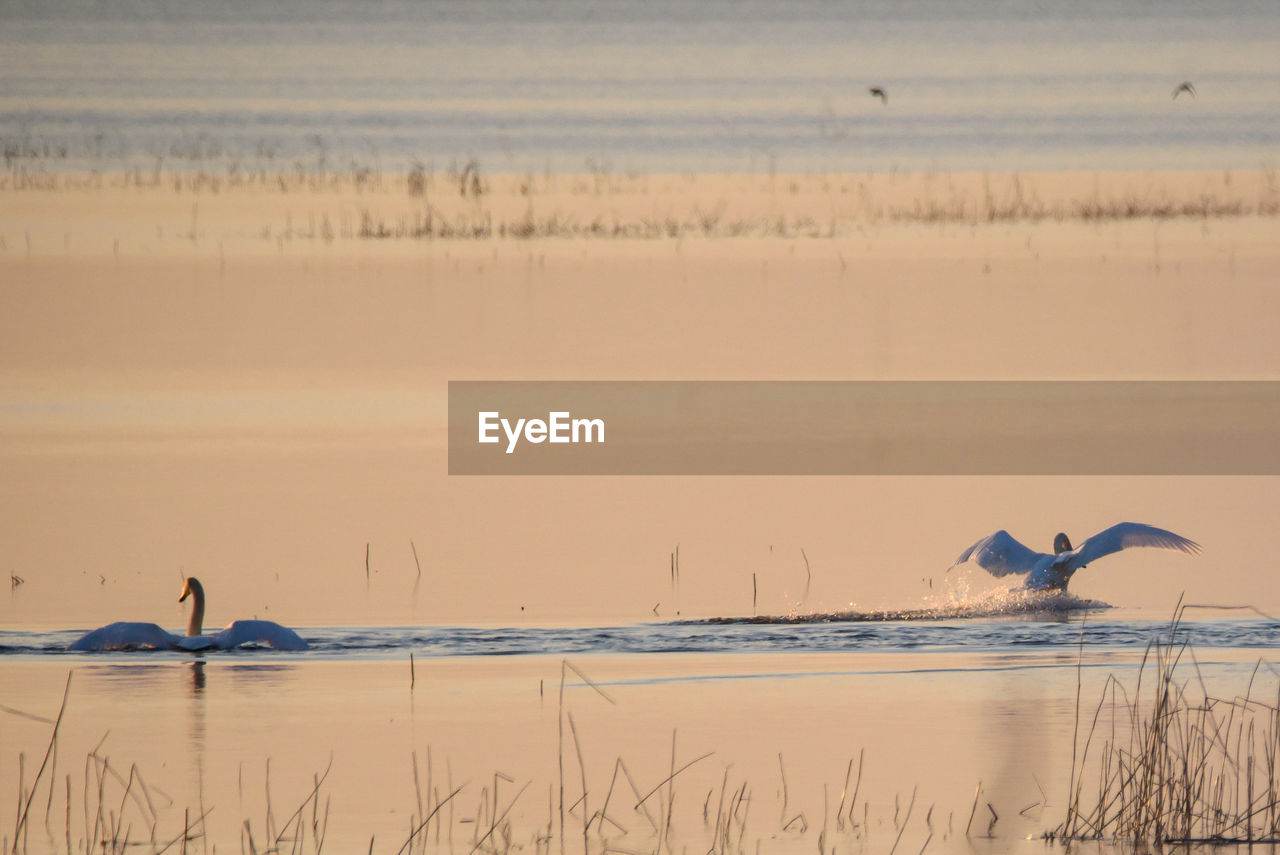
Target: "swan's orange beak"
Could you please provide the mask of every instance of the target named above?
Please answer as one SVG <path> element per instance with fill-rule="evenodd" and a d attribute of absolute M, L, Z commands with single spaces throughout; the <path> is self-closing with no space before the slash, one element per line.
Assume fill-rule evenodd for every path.
<path fill-rule="evenodd" d="M 190 595 L 191 591 L 188 583 L 184 582 L 180 597 L 178 602 L 183 602 Z"/>

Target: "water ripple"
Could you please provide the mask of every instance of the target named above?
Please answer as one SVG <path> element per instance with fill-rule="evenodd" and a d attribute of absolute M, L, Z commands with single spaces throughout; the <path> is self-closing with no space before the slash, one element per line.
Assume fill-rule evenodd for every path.
<path fill-rule="evenodd" d="M 733 617 L 592 627 L 320 627 L 299 629 L 312 648 L 299 654 L 254 647 L 205 655 L 217 657 L 294 657 L 332 659 L 397 659 L 411 652 L 419 658 L 486 657 L 527 655 L 560 656 L 592 655 L 837 653 L 848 652 L 1033 652 L 1075 648 L 1082 643 L 1094 649 L 1141 650 L 1153 641 L 1169 639 L 1170 626 L 1167 620 L 1108 619 L 1102 604 L 1076 600 L 1073 612 L 1033 610 L 965 616 L 950 607 L 890 612 L 847 612 L 801 615 Z M 1280 646 L 1280 622 L 1252 617 L 1185 621 L 1177 627 L 1175 638 L 1201 648 L 1272 648 Z M 66 648 L 82 631 L 32 632 L 0 630 L 0 655 L 64 655 L 187 659 L 191 654 L 169 651 L 127 651 L 70 655 Z M 1083 624 L 1078 615 L 1083 607 L 1091 612 Z"/>

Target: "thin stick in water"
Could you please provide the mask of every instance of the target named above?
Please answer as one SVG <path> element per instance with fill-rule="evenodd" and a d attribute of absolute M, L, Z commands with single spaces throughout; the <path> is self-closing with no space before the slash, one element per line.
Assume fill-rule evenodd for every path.
<path fill-rule="evenodd" d="M 788 802 L 788 789 L 783 760 L 783 755 L 779 751 L 778 757 L 782 787 L 782 805 L 780 819 L 780 823 L 785 822 Z"/>
<path fill-rule="evenodd" d="M 801 548 L 802 557 L 804 561 L 806 572 L 806 585 L 802 599 L 802 603 L 807 602 L 811 581 L 811 571 L 809 562 L 803 548 Z"/>
<path fill-rule="evenodd" d="M 858 761 L 858 770 L 855 782 L 854 790 L 851 799 L 848 813 L 850 826 L 852 827 L 856 825 L 853 818 L 853 812 L 859 792 L 863 769 L 863 763 L 865 747 L 860 750 Z"/>
<path fill-rule="evenodd" d="M 567 715 L 571 733 L 573 738 L 579 766 L 582 786 L 582 796 L 581 800 L 582 806 L 584 853 L 587 852 L 588 843 L 587 838 L 591 820 L 588 800 L 588 791 L 585 773 L 585 766 L 580 741 L 576 730 L 576 726 L 571 710 Z M 495 800 L 496 798 L 496 784 L 495 786 Z"/>
<path fill-rule="evenodd" d="M 704 754 L 685 764 L 678 769 L 674 769 L 668 776 L 661 781 L 645 795 L 639 798 L 634 809 L 639 809 L 644 805 L 647 800 L 669 783 L 677 776 L 684 771 L 697 763 L 714 755 L 715 751 L 711 751 Z M 624 773 L 627 768 L 623 765 Z"/>
<path fill-rule="evenodd" d="M 837 830 L 843 829 L 843 822 L 844 806 L 848 791 L 848 787 L 852 772 L 853 759 L 850 758 L 846 772 L 846 776 L 841 790 L 840 799 L 837 810 L 836 823 Z"/>
<path fill-rule="evenodd" d="M 973 819 L 976 812 L 976 808 L 981 791 L 981 781 L 979 781 L 976 788 L 970 815 L 965 831 L 966 837 L 969 836 Z"/>
<path fill-rule="evenodd" d="M 69 694 L 72 672 L 68 672 L 63 696 L 58 715 L 55 720 L 49 743 L 43 760 L 38 770 L 30 791 L 16 821 L 14 835 L 14 851 L 16 852 L 18 839 L 27 823 L 29 811 L 41 778 L 54 750 L 60 725 L 66 706 Z M 19 804 L 21 799 L 22 790 L 20 781 L 19 792 Z"/>
<path fill-rule="evenodd" d="M 637 799 L 636 808 L 642 810 L 656 833 L 660 827 L 645 803 L 646 797 L 642 797 L 625 763 L 619 755 L 618 763 L 624 774 L 634 794 Z"/>
<path fill-rule="evenodd" d="M 913 789 L 912 796 L 905 816 L 899 829 L 897 837 L 893 845 L 890 850 L 889 855 L 893 855 L 899 843 L 907 825 L 913 809 L 917 794 L 918 784 Z"/>

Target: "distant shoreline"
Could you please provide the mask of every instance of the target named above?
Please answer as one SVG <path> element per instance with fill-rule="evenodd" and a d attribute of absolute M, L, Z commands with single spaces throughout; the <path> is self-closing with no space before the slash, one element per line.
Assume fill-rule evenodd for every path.
<path fill-rule="evenodd" d="M 1175 172 L 1025 173 L 956 173 L 777 175 L 488 174 L 472 163 L 461 171 L 378 174 L 336 171 L 283 173 L 131 172 L 25 174 L 14 170 L 0 176 L 0 235 L 13 250 L 14 233 L 55 232 L 61 237 L 112 228 L 188 238 L 194 244 L 207 237 L 332 241 L 596 239 L 661 240 L 692 238 L 849 238 L 863 229 L 893 226 L 973 227 L 1008 224 L 1101 224 L 1133 221 L 1188 222 L 1268 220 L 1280 215 L 1280 173 L 1273 169 Z"/>

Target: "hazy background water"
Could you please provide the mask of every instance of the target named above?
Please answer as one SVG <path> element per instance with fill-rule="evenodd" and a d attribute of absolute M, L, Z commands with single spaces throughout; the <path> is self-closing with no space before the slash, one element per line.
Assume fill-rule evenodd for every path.
<path fill-rule="evenodd" d="M 736 171 L 797 170 L 1023 170 L 1273 167 L 1280 126 L 1280 7 L 1272 2 L 1071 3 L 921 0 L 914 2 L 612 2 L 608 0 L 347 3 L 64 0 L 49 2 L 0 3 L 0 130 L 8 163 L 57 169 L 126 166 L 347 169 L 404 170 L 417 162 L 439 170 L 475 156 L 489 172 L 540 170 Z M 1170 97 L 1182 80 L 1193 81 L 1199 97 Z M 887 105 L 867 93 L 871 85 L 887 89 Z"/>

